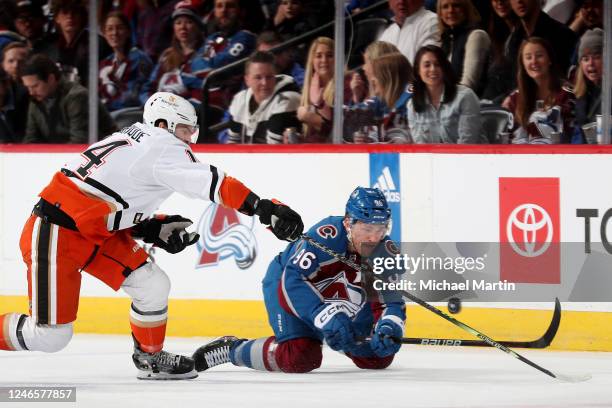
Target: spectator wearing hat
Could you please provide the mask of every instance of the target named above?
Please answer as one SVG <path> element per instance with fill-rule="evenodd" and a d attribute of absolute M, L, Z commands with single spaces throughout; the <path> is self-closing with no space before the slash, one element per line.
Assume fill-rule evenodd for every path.
<path fill-rule="evenodd" d="M 600 28 L 595 28 L 585 32 L 581 39 L 578 51 L 579 65 L 576 75 L 574 92 L 576 97 L 575 116 L 575 128 L 572 143 L 584 143 L 586 140 L 582 126 L 596 121 L 596 115 L 601 113 L 601 90 L 603 71 L 603 62 L 602 58 L 603 50 L 603 39 L 604 31 Z"/>
<path fill-rule="evenodd" d="M 63 78 L 59 69 L 53 61 L 45 55 L 37 54 L 29 58 L 20 69 L 20 76 L 24 85 L 28 90 L 30 97 L 24 143 L 87 143 L 89 136 L 88 122 L 89 116 L 88 107 L 89 91 L 78 83 Z M 106 135 L 112 133 L 115 129 L 114 122 L 101 102 L 98 106 L 99 134 Z"/>
<path fill-rule="evenodd" d="M 43 13 L 42 7 L 39 2 L 27 0 L 17 1 L 17 13 L 15 21 L 15 25 L 18 33 L 24 37 L 33 54 L 38 53 L 45 53 L 53 46 L 50 41 L 49 37 L 45 31 L 45 25 L 47 21 Z"/>
<path fill-rule="evenodd" d="M 172 14 L 173 35 L 171 45 L 163 53 L 144 86 L 140 95 L 140 100 L 143 105 L 153 93 L 160 91 L 171 92 L 181 96 L 198 105 L 201 101 L 201 80 L 195 76 L 196 66 L 200 65 L 203 58 L 203 45 L 204 41 L 203 30 L 203 23 L 197 14 L 190 7 L 177 7 Z"/>
<path fill-rule="evenodd" d="M 99 65 L 99 94 L 102 101 L 110 112 L 132 106 L 140 106 L 139 98 L 142 88 L 149 77 L 153 68 L 153 64 L 149 57 L 140 49 L 131 45 L 131 29 L 126 15 L 119 11 L 111 11 L 105 18 L 102 25 L 102 33 L 113 51 L 110 55 L 101 61 Z"/>
<path fill-rule="evenodd" d="M 0 0 L 0 52 L 8 43 L 16 41 L 23 41 L 24 39 L 22 36 L 15 32 L 14 23 L 16 12 L 16 4 L 11 0 Z"/>

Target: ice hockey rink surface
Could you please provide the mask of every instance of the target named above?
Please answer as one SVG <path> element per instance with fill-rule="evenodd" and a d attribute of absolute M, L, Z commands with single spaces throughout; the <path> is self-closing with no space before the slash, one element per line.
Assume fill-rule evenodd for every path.
<path fill-rule="evenodd" d="M 487 348 L 426 346 L 404 346 L 388 369 L 380 371 L 359 370 L 344 356 L 325 347 L 322 368 L 308 374 L 287 374 L 259 372 L 226 364 L 201 373 L 198 379 L 185 381 L 144 381 L 136 379 L 136 370 L 131 361 L 131 339 L 127 336 L 111 336 L 77 334 L 65 350 L 55 354 L 19 352 L 0 352 L 0 387 L 21 386 L 76 386 L 76 403 L 55 403 L 51 406 L 174 408 L 209 407 L 221 408 L 234 407 L 338 407 L 474 408 L 566 408 L 573 407 L 612 408 L 612 353 L 584 352 L 568 352 L 516 349 L 528 358 L 554 372 L 566 374 L 592 374 L 593 379 L 580 383 L 564 383 L 551 378 L 498 350 Z M 209 339 L 197 338 L 168 338 L 165 350 L 189 355 Z M 41 406 L 33 403 L 11 403 L 7 406 Z"/>

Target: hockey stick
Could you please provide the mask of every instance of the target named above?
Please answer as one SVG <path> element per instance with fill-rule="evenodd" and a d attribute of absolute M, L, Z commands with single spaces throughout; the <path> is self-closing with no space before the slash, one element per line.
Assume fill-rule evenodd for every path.
<path fill-rule="evenodd" d="M 483 333 L 458 320 L 436 308 L 418 297 L 406 291 L 398 291 L 403 296 L 441 317 L 480 339 L 492 347 L 496 348 L 551 377 L 567 382 L 580 382 L 588 380 L 592 377 L 588 374 L 573 376 L 555 373 L 535 363 L 489 337 Z M 317 248 L 356 270 L 364 273 L 362 267 L 344 256 L 332 250 L 326 246 L 314 240 L 303 233 L 300 238 Z"/>
<path fill-rule="evenodd" d="M 555 306 L 552 319 L 546 332 L 538 339 L 530 341 L 499 341 L 499 343 L 507 347 L 541 349 L 548 347 L 554 338 L 558 330 L 561 318 L 561 306 L 558 298 L 555 298 Z M 392 338 L 397 342 L 403 344 L 435 345 L 454 346 L 490 346 L 490 344 L 482 340 L 460 339 L 423 338 L 408 338 Z"/>

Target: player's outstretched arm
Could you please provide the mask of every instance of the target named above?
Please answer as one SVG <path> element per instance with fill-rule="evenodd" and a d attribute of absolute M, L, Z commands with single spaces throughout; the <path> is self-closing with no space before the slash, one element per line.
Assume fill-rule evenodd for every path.
<path fill-rule="evenodd" d="M 292 242 L 297 240 L 303 232 L 304 225 L 299 214 L 286 205 L 275 199 L 260 199 L 258 195 L 254 193 L 239 181 L 229 176 L 225 176 L 220 187 L 220 196 L 224 205 L 237 209 L 241 213 L 251 216 L 257 215 L 261 223 L 269 227 L 276 237 L 282 240 L 286 240 Z"/>

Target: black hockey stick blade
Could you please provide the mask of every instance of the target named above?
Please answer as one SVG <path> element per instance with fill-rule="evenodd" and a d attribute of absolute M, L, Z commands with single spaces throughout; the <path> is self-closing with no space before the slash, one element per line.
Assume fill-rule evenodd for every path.
<path fill-rule="evenodd" d="M 561 306 L 558 298 L 555 298 L 555 306 L 550 324 L 545 333 L 538 339 L 530 341 L 499 341 L 497 342 L 507 347 L 541 349 L 548 347 L 554 338 L 559 328 L 561 317 Z M 463 339 L 422 338 L 393 338 L 397 342 L 403 344 L 435 345 L 454 346 L 476 346 L 487 347 L 491 345 L 486 342 L 481 340 Z"/>

